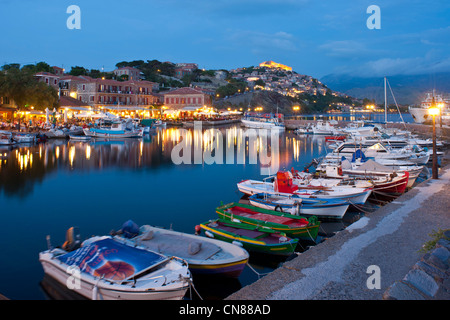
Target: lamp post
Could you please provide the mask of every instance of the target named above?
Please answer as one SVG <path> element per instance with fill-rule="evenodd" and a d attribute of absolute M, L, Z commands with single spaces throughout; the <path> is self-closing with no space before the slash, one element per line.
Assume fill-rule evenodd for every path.
<path fill-rule="evenodd" d="M 440 114 L 440 111 L 438 107 L 436 107 L 434 96 L 433 97 L 431 105 L 432 106 L 428 109 L 428 113 L 432 116 L 433 122 L 433 145 L 432 166 L 432 179 L 438 179 L 437 155 L 436 144 L 436 116 Z"/>

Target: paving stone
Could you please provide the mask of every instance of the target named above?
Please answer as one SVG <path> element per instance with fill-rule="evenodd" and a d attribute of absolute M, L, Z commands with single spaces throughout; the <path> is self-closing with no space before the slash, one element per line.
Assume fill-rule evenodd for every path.
<path fill-rule="evenodd" d="M 423 261 L 418 261 L 413 267 L 413 269 L 417 269 L 426 272 L 426 273 L 434 278 L 434 280 L 440 284 L 447 278 L 447 276 L 445 272 L 439 269 L 434 266 L 427 263 Z"/>
<path fill-rule="evenodd" d="M 383 295 L 383 300 L 427 300 L 425 296 L 419 291 L 415 288 L 409 284 L 402 281 L 397 281 L 387 289 Z"/>
<path fill-rule="evenodd" d="M 440 260 L 446 267 L 447 270 L 449 266 L 450 256 L 450 252 L 446 249 L 442 247 L 438 247 L 430 254 L 433 256 L 434 256 Z"/>
<path fill-rule="evenodd" d="M 403 280 L 409 283 L 419 290 L 425 294 L 430 297 L 434 297 L 439 288 L 439 286 L 435 280 L 429 275 L 423 271 L 418 269 L 410 270 Z"/>

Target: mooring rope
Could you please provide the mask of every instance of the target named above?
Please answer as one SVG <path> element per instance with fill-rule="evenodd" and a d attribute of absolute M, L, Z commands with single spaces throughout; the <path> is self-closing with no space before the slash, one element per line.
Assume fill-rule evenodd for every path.
<path fill-rule="evenodd" d="M 264 276 L 271 273 L 272 272 L 265 273 L 261 273 L 257 272 L 248 262 L 246 263 L 249 268 L 258 276 L 258 280 L 259 279 L 262 277 L 260 276 Z"/>

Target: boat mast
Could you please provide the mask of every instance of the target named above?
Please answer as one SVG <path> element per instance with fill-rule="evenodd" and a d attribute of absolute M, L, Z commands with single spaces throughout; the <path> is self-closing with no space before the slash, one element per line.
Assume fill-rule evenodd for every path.
<path fill-rule="evenodd" d="M 386 81 L 387 81 L 385 76 L 384 79 L 384 91 L 385 107 L 385 124 L 387 124 L 387 94 Z"/>

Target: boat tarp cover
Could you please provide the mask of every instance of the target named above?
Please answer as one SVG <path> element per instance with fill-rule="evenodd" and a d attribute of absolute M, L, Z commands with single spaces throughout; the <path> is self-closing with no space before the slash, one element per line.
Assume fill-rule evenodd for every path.
<path fill-rule="evenodd" d="M 369 160 L 364 163 L 365 164 L 360 165 L 357 169 L 359 171 L 363 170 L 364 171 L 385 172 L 390 172 L 394 171 L 390 168 L 374 161 L 374 160 L 369 159 Z"/>
<path fill-rule="evenodd" d="M 119 281 L 131 278 L 141 272 L 165 260 L 165 256 L 145 250 L 128 246 L 109 238 L 90 243 L 74 251 L 57 257 L 57 259 L 70 266 L 78 267 L 82 273 L 85 272 L 93 276 L 102 277 L 105 279 Z"/>

